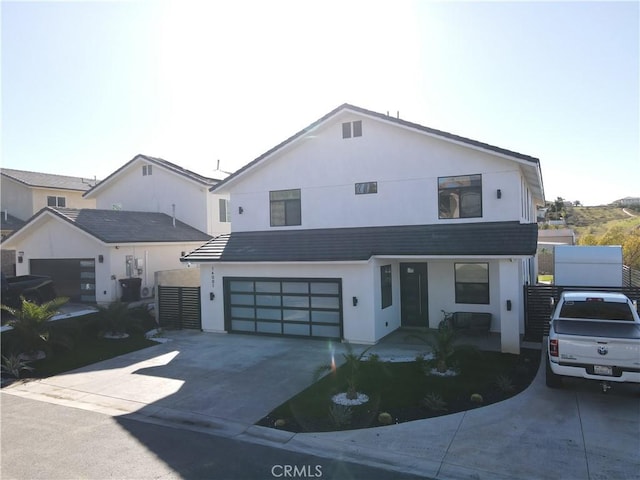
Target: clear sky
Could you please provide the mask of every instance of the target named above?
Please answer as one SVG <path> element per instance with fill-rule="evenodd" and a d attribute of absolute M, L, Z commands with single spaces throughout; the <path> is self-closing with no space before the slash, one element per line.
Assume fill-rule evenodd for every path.
<path fill-rule="evenodd" d="M 344 102 L 379 112 L 400 113 L 400 118 L 540 158 L 547 201 L 559 196 L 588 205 L 607 203 L 625 196 L 640 196 L 640 73 L 640 2 L 448 2 L 392 0 L 232 1 L 144 0 L 136 1 L 1 2 L 2 167 L 103 179 L 139 153 L 160 157 L 205 175 L 213 176 L 218 158 L 223 170 L 234 171 Z"/>

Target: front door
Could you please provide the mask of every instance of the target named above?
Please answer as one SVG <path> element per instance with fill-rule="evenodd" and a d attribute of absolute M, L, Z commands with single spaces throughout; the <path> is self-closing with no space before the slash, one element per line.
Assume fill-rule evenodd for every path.
<path fill-rule="evenodd" d="M 400 263 L 401 313 L 401 325 L 413 327 L 428 327 L 429 323 L 428 321 L 427 272 L 427 263 Z"/>

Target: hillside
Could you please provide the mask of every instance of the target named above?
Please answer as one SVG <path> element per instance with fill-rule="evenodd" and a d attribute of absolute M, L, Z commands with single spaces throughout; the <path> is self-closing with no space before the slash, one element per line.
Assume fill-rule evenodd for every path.
<path fill-rule="evenodd" d="M 625 213 L 622 208 L 613 206 L 584 206 L 582 207 L 566 207 L 566 218 L 567 226 L 574 229 L 577 237 L 587 234 L 601 235 L 614 226 L 620 226 L 626 230 L 629 230 L 640 227 L 640 213 L 636 211 L 626 210 L 637 216 L 632 217 Z"/>

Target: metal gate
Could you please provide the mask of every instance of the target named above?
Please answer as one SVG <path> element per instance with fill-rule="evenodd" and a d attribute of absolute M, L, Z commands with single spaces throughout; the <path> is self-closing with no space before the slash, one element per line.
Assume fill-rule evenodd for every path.
<path fill-rule="evenodd" d="M 551 285 L 524 285 L 525 311 L 525 340 L 540 342 L 549 332 L 549 322 L 553 308 L 551 300 L 557 301 L 564 290 L 583 291 L 597 291 L 616 292 L 623 293 L 632 300 L 636 301 L 640 304 L 640 287 L 574 287 Z"/>
<path fill-rule="evenodd" d="M 188 287 L 158 286 L 159 325 L 164 328 L 183 329 L 191 329 L 202 330 L 201 319 L 200 287 Z"/>

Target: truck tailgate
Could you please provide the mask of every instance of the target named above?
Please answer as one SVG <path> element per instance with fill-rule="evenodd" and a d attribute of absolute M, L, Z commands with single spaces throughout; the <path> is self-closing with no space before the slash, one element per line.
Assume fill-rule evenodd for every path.
<path fill-rule="evenodd" d="M 601 365 L 633 365 L 637 368 L 640 367 L 640 327 L 633 323 L 578 321 L 573 320 L 569 321 L 555 320 L 554 325 L 555 332 L 562 335 L 559 339 L 559 350 L 561 362 L 575 360 L 586 363 Z"/>

